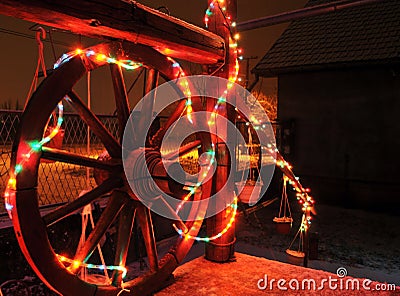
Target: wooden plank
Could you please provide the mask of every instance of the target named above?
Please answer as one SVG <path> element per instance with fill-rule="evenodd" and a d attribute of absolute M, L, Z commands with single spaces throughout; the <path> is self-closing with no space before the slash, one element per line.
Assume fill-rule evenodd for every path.
<path fill-rule="evenodd" d="M 128 41 L 151 46 L 166 55 L 204 64 L 212 64 L 222 62 L 224 57 L 224 41 L 221 37 L 206 30 L 145 6 L 134 1 L 120 0 L 96 0 L 90 1 L 70 0 L 66 1 L 56 0 L 49 1 L 37 0 L 1 0 L 0 5 L 0 13 L 5 15 L 70 31 L 74 33 L 97 38 Z"/>

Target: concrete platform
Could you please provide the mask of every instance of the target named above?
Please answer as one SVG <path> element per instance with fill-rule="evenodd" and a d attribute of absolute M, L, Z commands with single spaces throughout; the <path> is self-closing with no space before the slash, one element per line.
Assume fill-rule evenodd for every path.
<path fill-rule="evenodd" d="M 196 295 L 227 295 L 244 296 L 269 294 L 270 295 L 324 295 L 400 295 L 400 287 L 395 287 L 395 291 L 387 291 L 394 288 L 384 284 L 364 279 L 358 279 L 347 276 L 341 278 L 336 274 L 279 262 L 240 253 L 236 253 L 236 261 L 222 264 L 210 262 L 201 257 L 188 262 L 179 267 L 175 272 L 175 282 L 155 295 L 160 296 L 174 295 L 179 296 Z M 385 292 L 376 290 L 386 288 Z M 359 290 L 355 282 L 359 283 Z M 277 286 L 280 280 L 280 287 Z M 315 288 L 313 282 L 315 280 Z"/>

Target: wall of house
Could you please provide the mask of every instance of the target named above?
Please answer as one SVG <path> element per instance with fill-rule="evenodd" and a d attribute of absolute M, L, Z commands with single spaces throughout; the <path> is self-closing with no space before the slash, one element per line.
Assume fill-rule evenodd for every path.
<path fill-rule="evenodd" d="M 278 119 L 283 122 L 293 121 L 293 128 L 286 128 L 286 138 L 288 157 L 293 164 L 295 172 L 300 175 L 305 184 L 310 185 L 316 199 L 328 203 L 333 203 L 352 207 L 390 210 L 400 214 L 400 71 L 381 67 L 373 68 L 336 70 L 280 75 L 278 82 Z"/>

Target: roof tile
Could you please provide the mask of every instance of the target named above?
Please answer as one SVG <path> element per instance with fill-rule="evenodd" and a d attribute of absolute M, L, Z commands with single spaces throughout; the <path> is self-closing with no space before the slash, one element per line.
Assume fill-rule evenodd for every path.
<path fill-rule="evenodd" d="M 352 63 L 385 60 L 394 60 L 400 58 L 400 0 L 387 0 L 382 2 L 360 6 L 328 14 L 293 21 L 263 58 L 256 66 L 253 71 L 262 75 L 270 75 L 278 72 L 283 73 L 288 70 L 298 67 L 304 69 L 308 66 L 338 63 Z M 334 0 L 310 0 L 306 6 L 312 6 L 333 1 Z"/>

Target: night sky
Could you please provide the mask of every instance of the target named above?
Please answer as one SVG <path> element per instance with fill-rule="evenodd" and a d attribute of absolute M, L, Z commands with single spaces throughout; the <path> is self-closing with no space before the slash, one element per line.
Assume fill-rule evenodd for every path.
<path fill-rule="evenodd" d="M 28 22 L 0 15 L 0 54 L 2 58 L 0 70 L 0 91 L 0 107 L 4 107 L 5 102 L 11 105 L 14 110 L 17 100 L 20 107 L 24 104 L 37 62 L 37 47 L 34 37 L 35 33 L 29 29 L 33 24 Z M 307 0 L 258 0 L 252 1 L 238 0 L 238 22 L 242 21 L 275 14 L 303 7 Z M 258 56 L 258 60 L 252 60 L 250 66 L 254 67 L 256 63 L 266 52 L 285 29 L 288 24 L 283 24 L 241 33 L 240 45 L 244 50 L 244 57 Z M 203 20 L 204 12 L 207 7 L 206 0 L 193 0 L 189 1 L 181 0 L 144 0 L 138 1 L 151 7 L 157 8 L 161 6 L 167 6 L 172 16 L 178 17 L 195 24 L 204 27 Z M 92 76 L 92 92 L 93 102 L 92 107 L 95 112 L 110 114 L 114 108 L 112 102 L 112 89 L 111 80 L 108 79 L 108 70 L 96 70 Z M 65 52 L 75 49 L 81 43 L 83 47 L 94 44 L 99 41 L 91 40 L 67 33 L 56 32 L 52 34 L 55 44 L 55 53 L 58 58 Z M 45 42 L 45 56 L 47 68 L 51 68 L 54 61 L 54 56 L 49 42 Z M 277 87 L 274 79 L 264 79 L 262 89 L 269 94 L 274 93 Z M 135 87 L 130 95 L 132 101 L 138 100 L 142 92 L 142 87 L 140 84 Z M 82 97 L 86 98 L 86 88 L 83 81 L 77 88 Z M 127 84 L 131 83 L 138 72 L 126 75 Z M 242 70 L 246 67 L 243 63 Z"/>

